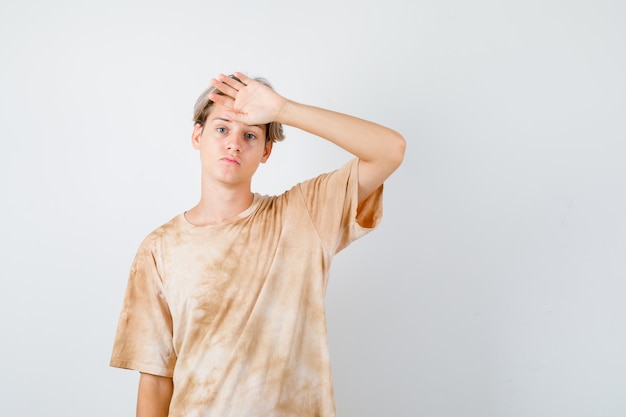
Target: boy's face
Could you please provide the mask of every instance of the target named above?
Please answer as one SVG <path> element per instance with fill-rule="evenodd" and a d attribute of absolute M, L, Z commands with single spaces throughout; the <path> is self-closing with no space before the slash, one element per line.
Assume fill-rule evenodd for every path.
<path fill-rule="evenodd" d="M 213 180 L 224 184 L 235 185 L 246 185 L 250 187 L 252 177 L 260 163 L 266 162 L 271 152 L 272 142 L 266 142 L 266 126 L 252 126 L 232 120 L 226 113 L 224 106 L 214 103 L 203 127 L 195 124 L 192 136 L 192 143 L 195 149 L 199 150 L 201 159 L 203 180 Z"/>

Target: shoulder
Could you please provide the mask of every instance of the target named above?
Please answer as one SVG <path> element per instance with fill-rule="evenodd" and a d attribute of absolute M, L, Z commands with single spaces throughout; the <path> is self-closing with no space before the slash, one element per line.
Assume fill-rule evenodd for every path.
<path fill-rule="evenodd" d="M 180 235 L 182 229 L 181 218 L 184 214 L 177 215 L 165 223 L 154 229 L 145 236 L 139 247 L 144 249 L 148 248 L 152 250 L 163 241 L 174 236 Z"/>
<path fill-rule="evenodd" d="M 310 179 L 297 184 L 297 186 L 308 186 L 309 184 L 332 183 L 346 183 L 352 178 L 356 178 L 358 175 L 358 158 L 353 158 L 341 165 L 340 167 L 330 171 L 322 173 Z"/>
<path fill-rule="evenodd" d="M 323 198 L 334 200 L 340 196 L 352 194 L 352 189 L 356 189 L 358 182 L 358 158 L 352 158 L 340 167 L 331 171 L 326 172 L 295 185 L 290 192 L 297 191 L 302 197 L 308 201 L 314 200 L 319 202 Z"/>

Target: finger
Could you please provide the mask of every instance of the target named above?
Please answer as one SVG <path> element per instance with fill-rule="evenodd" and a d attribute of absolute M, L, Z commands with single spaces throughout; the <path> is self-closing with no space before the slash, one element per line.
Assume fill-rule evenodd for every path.
<path fill-rule="evenodd" d="M 211 85 L 221 92 L 231 97 L 236 97 L 238 90 L 220 80 L 221 79 L 212 78 L 210 82 L 211 82 Z"/>
<path fill-rule="evenodd" d="M 222 74 L 221 73 L 218 77 L 219 81 L 220 81 L 225 84 L 237 91 L 239 91 L 247 85 L 246 83 L 241 81 L 237 79 L 235 75 L 229 75 L 229 76 Z"/>
<path fill-rule="evenodd" d="M 247 76 L 247 75 L 240 72 L 234 72 L 233 75 L 240 79 L 244 84 L 244 85 L 248 85 L 255 80 L 253 80 L 253 79 Z"/>
<path fill-rule="evenodd" d="M 226 95 L 222 95 L 215 93 L 210 93 L 209 95 L 209 99 L 216 103 L 220 104 L 228 108 L 233 108 L 234 106 L 234 100 L 233 98 Z"/>

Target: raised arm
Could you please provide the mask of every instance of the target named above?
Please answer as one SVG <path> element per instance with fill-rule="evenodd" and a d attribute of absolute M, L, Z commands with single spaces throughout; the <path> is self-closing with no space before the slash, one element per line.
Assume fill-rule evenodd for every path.
<path fill-rule="evenodd" d="M 405 140 L 400 134 L 390 129 L 375 123 L 344 114 L 291 101 L 287 101 L 278 121 L 301 129 L 328 140 L 344 149 L 359 158 L 359 201 L 363 200 L 381 185 L 399 166 L 403 159 L 405 148 Z"/>
<path fill-rule="evenodd" d="M 212 80 L 212 84 L 227 96 L 212 95 L 210 99 L 233 108 L 233 117 L 240 121 L 251 125 L 268 123 L 274 121 L 298 128 L 328 140 L 359 158 L 359 201 L 363 200 L 381 185 L 399 166 L 403 159 L 406 145 L 403 137 L 396 131 L 375 123 L 348 115 L 288 100 L 266 86 L 240 73 L 234 74 L 242 83 L 223 74 Z"/>

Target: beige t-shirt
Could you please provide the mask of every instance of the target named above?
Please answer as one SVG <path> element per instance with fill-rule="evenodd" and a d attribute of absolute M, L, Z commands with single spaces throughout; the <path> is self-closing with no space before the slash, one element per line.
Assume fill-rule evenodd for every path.
<path fill-rule="evenodd" d="M 378 225 L 382 215 L 382 186 L 358 207 L 358 160 L 354 159 L 340 169 L 297 185 L 279 196 L 263 196 L 256 194 L 250 207 L 237 216 L 214 226 L 197 227 L 189 223 L 182 213 L 148 235 L 140 247 L 132 266 L 114 345 L 110 365 L 173 378 L 174 391 L 170 407 L 170 417 L 228 416 L 233 417 L 335 417 L 335 406 L 328 350 L 324 300 L 331 260 L 337 252 Z"/>

